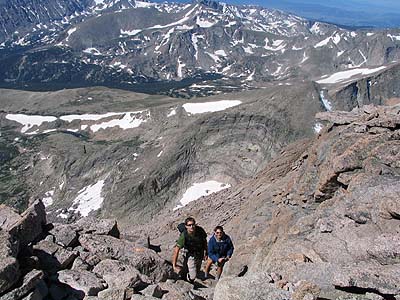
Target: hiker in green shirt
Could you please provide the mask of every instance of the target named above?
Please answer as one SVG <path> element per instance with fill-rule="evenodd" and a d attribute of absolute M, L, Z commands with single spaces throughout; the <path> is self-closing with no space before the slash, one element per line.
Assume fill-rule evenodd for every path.
<path fill-rule="evenodd" d="M 180 235 L 178 239 L 174 248 L 173 256 L 172 261 L 173 268 L 176 273 L 180 273 L 182 271 L 187 274 L 187 280 L 192 283 L 193 283 L 198 274 L 201 267 L 202 260 L 207 260 L 207 235 L 203 228 L 196 225 L 194 218 L 188 217 L 185 221 L 185 230 Z M 184 258 L 183 266 L 184 270 L 181 269 L 177 264 L 180 249 L 185 249 L 183 254 Z"/>

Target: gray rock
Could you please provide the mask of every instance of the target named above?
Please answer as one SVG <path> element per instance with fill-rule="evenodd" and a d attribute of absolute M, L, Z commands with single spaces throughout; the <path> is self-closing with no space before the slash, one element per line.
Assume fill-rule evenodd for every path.
<path fill-rule="evenodd" d="M 26 246 L 37 238 L 41 235 L 43 231 L 43 227 L 46 223 L 46 215 L 45 208 L 41 200 L 36 200 L 32 205 L 27 208 L 21 215 L 21 219 L 9 227 L 10 234 L 16 238 L 20 244 L 21 248 Z"/>
<path fill-rule="evenodd" d="M 45 298 L 48 294 L 48 290 L 47 286 L 43 280 L 41 280 L 36 287 L 33 292 L 32 292 L 22 299 L 26 300 L 41 300 Z"/>
<path fill-rule="evenodd" d="M 141 291 L 142 294 L 148 296 L 154 297 L 157 298 L 162 298 L 163 295 L 163 291 L 159 285 L 155 284 L 156 285 L 150 285 Z"/>
<path fill-rule="evenodd" d="M 43 279 L 43 272 L 41 271 L 34 270 L 30 272 L 24 277 L 24 278 L 21 286 L 16 288 L 0 297 L 0 300 L 18 300 L 24 297 L 30 293 L 37 286 L 42 282 L 43 285 L 42 277 Z"/>
<path fill-rule="evenodd" d="M 384 295 L 395 295 L 400 294 L 400 287 L 398 284 L 398 278 L 400 278 L 400 264 L 390 265 L 384 265 L 360 263 L 360 264 L 344 268 L 340 273 L 335 274 L 333 281 L 333 285 L 343 288 L 359 288 L 368 290 L 373 289 Z"/>
<path fill-rule="evenodd" d="M 59 282 L 67 285 L 71 287 L 74 291 L 75 295 L 82 299 L 86 296 L 96 296 L 100 290 L 104 290 L 107 286 L 105 282 L 101 279 L 97 277 L 94 273 L 88 271 L 80 270 L 63 270 L 58 272 L 58 278 Z"/>
<path fill-rule="evenodd" d="M 49 270 L 56 271 L 60 269 L 64 269 L 70 266 L 73 262 L 77 255 L 75 252 L 67 250 L 60 246 L 52 242 L 47 241 L 43 240 L 37 244 L 33 246 L 33 254 L 38 257 L 42 268 L 45 270 Z"/>
<path fill-rule="evenodd" d="M 134 288 L 143 285 L 142 277 L 143 277 L 137 269 L 130 265 L 116 260 L 106 259 L 97 264 L 92 271 L 97 274 L 103 278 L 108 284 L 109 288 L 120 289 Z"/>
<path fill-rule="evenodd" d="M 10 229 L 14 224 L 19 222 L 21 220 L 21 216 L 19 215 L 17 211 L 10 207 L 3 204 L 1 204 L 0 207 L 0 228 L 5 231 L 9 231 L 9 227 Z"/>
<path fill-rule="evenodd" d="M 193 285 L 185 281 L 180 280 L 176 281 L 168 280 L 165 282 L 159 283 L 160 288 L 164 291 L 165 291 L 165 293 L 162 298 L 162 299 L 171 300 L 189 300 L 193 298 L 189 295 L 193 288 Z"/>
<path fill-rule="evenodd" d="M 138 248 L 134 246 L 134 244 L 128 241 L 118 239 L 110 236 L 90 235 L 85 234 L 79 237 L 79 242 L 85 249 L 103 260 L 106 259 L 114 259 L 122 261 L 131 265 L 145 275 L 155 282 L 164 281 L 169 277 L 172 272 L 172 269 L 170 265 L 152 250 L 145 248 Z"/>
<path fill-rule="evenodd" d="M 102 300 L 123 300 L 127 299 L 125 293 L 125 289 L 108 288 L 108 289 L 101 291 L 98 294 L 98 298 Z"/>
<path fill-rule="evenodd" d="M 88 270 L 90 269 L 90 265 L 88 264 L 79 257 L 77 257 L 74 261 L 71 268 L 73 270 Z"/>
<path fill-rule="evenodd" d="M 220 300 L 239 299 L 244 300 L 259 299 L 288 300 L 292 298 L 289 292 L 281 289 L 276 288 L 274 284 L 267 283 L 262 276 L 257 276 L 256 274 L 252 274 L 247 276 L 241 277 L 225 277 L 220 279 L 217 284 L 214 295 L 214 300 Z"/>
<path fill-rule="evenodd" d="M 0 293 L 4 292 L 12 286 L 18 281 L 19 277 L 20 274 L 18 260 L 17 262 L 16 258 L 10 256 L 6 257 L 2 256 L 2 258 L 0 262 Z"/>
<path fill-rule="evenodd" d="M 65 247 L 73 247 L 77 245 L 78 239 L 78 235 L 76 231 L 76 227 L 73 225 L 66 224 L 68 225 L 60 224 L 57 223 L 52 225 L 54 226 L 50 231 L 50 232 L 55 238 L 55 242 Z"/>
<path fill-rule="evenodd" d="M 74 224 L 75 230 L 81 234 L 85 234 L 108 235 L 118 238 L 120 237 L 120 233 L 117 224 L 116 220 L 108 219 L 98 219 L 91 217 L 87 217 L 79 220 Z"/>
<path fill-rule="evenodd" d="M 129 299 L 134 300 L 156 300 L 160 298 L 158 298 L 137 294 L 133 294 L 131 298 Z M 177 300 L 181 300 L 181 298 L 174 298 Z M 164 298 L 167 299 L 171 299 L 169 298 Z M 189 297 L 188 300 L 190 299 Z"/>
<path fill-rule="evenodd" d="M 0 230 L 0 258 L 1 256 L 0 265 L 0 293 L 4 292 L 14 284 L 18 279 L 20 274 L 19 267 L 19 263 L 15 257 L 17 252 L 17 244 L 13 243 L 12 238 L 7 231 Z"/>
<path fill-rule="evenodd" d="M 371 257 L 377 260 L 380 264 L 385 265 L 392 264 L 396 264 L 399 262 L 400 254 L 400 234 L 384 234 L 379 236 L 374 239 L 374 243 L 368 246 L 367 250 L 366 250 Z"/>

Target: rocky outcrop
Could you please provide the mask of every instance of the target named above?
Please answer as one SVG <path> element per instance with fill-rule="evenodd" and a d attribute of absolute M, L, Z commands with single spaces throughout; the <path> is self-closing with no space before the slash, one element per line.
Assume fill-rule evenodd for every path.
<path fill-rule="evenodd" d="M 0 217 L 2 221 L 2 228 L 0 232 L 0 296 L 0 300 L 45 299 L 55 300 L 68 299 L 87 299 L 92 296 L 101 299 L 131 299 L 135 293 L 140 293 L 143 289 L 145 295 L 161 297 L 164 292 L 156 284 L 165 281 L 172 276 L 171 266 L 151 249 L 136 247 L 134 242 L 119 239 L 119 230 L 115 220 L 84 218 L 73 224 L 46 224 L 44 206 L 41 201 L 36 201 L 25 212 L 20 215 L 13 210 L 3 205 L 0 210 Z"/>
<path fill-rule="evenodd" d="M 231 277 L 221 281 L 217 287 L 214 299 L 221 300 L 233 297 L 233 288 L 229 289 L 229 285 L 243 285 L 243 289 L 252 288 L 249 282 L 254 282 L 256 274 L 260 272 L 274 272 L 279 274 L 286 283 L 283 288 L 288 290 L 294 299 L 301 282 L 308 282 L 319 292 L 308 299 L 318 297 L 333 299 L 352 296 L 356 299 L 366 299 L 372 295 L 377 298 L 393 299 L 400 296 L 400 292 L 396 279 L 399 275 L 399 247 L 398 232 L 399 220 L 397 216 L 400 188 L 399 142 L 400 132 L 400 106 L 384 107 L 365 106 L 350 112 L 321 113 L 316 116 L 321 120 L 329 121 L 324 130 L 300 158 L 292 162 L 292 168 L 285 177 L 276 180 L 260 175 L 267 188 L 259 195 L 268 203 L 273 206 L 273 213 L 264 220 L 265 227 L 247 247 L 258 249 L 254 257 L 239 252 L 244 264 L 247 257 L 250 268 L 248 273 L 243 277 Z M 282 191 L 269 194 L 268 189 L 278 188 Z M 267 284 L 262 284 L 263 289 L 267 289 Z M 252 299 L 244 296 L 240 299 Z"/>
<path fill-rule="evenodd" d="M 337 299 L 397 299 L 400 295 L 397 280 L 399 274 L 399 243 L 400 167 L 399 163 L 400 143 L 400 106 L 374 106 L 370 105 L 348 112 L 321 113 L 316 116 L 325 126 L 319 135 L 314 139 L 301 140 L 287 147 L 254 178 L 233 188 L 196 201 L 177 211 L 162 214 L 154 222 L 159 230 L 151 224 L 147 225 L 155 244 L 172 245 L 176 234 L 171 231 L 187 215 L 192 215 L 210 233 L 215 225 L 221 224 L 234 241 L 235 251 L 215 289 L 214 300 L 237 299 Z"/>

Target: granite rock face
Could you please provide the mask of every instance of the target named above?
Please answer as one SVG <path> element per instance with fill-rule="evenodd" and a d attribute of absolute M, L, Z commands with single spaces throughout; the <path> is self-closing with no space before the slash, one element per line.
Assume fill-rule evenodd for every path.
<path fill-rule="evenodd" d="M 38 299 L 64 300 L 71 299 L 85 299 L 92 297 L 103 299 L 131 299 L 134 293 L 138 293 L 152 283 L 159 283 L 166 280 L 172 275 L 171 266 L 154 251 L 147 248 L 137 248 L 133 242 L 119 238 L 120 234 L 116 221 L 107 219 L 99 220 L 92 218 L 82 219 L 73 224 L 46 224 L 44 206 L 41 201 L 37 201 L 20 215 L 13 210 L 5 206 L 1 206 L 0 215 L 3 221 L 3 228 L 0 232 L 0 256 L 0 300 Z M 159 289 L 153 289 L 152 294 L 160 296 L 163 292 Z M 150 287 L 146 293 L 151 294 Z M 17 247 L 23 244 L 23 248 Z"/>
<path fill-rule="evenodd" d="M 234 255 L 225 267 L 222 278 L 215 287 L 214 300 L 234 299 L 238 293 L 241 299 L 253 299 L 260 293 L 262 299 L 394 299 L 399 296 L 397 279 L 399 274 L 399 220 L 400 167 L 399 163 L 400 143 L 400 106 L 377 106 L 369 105 L 346 112 L 321 113 L 316 116 L 325 126 L 317 137 L 298 141 L 288 146 L 260 172 L 253 178 L 229 190 L 223 191 L 189 204 L 178 211 L 161 214 L 154 222 L 158 227 L 148 224 L 147 229 L 154 244 L 160 244 L 172 251 L 173 242 L 176 238 L 176 226 L 186 215 L 192 215 L 210 234 L 215 225 L 221 224 L 233 240 L 235 247 Z"/>

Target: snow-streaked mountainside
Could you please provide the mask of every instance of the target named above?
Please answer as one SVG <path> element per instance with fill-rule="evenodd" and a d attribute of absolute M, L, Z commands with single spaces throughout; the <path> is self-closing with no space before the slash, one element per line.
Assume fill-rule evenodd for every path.
<path fill-rule="evenodd" d="M 212 1 L 201 1 L 191 4 L 157 3 L 129 0 L 63 1 L 11 1 L 0 4 L 0 85 L 4 87 L 39 89 L 55 89 L 63 87 L 102 85 L 156 93 L 161 92 L 182 96 L 203 95 L 252 88 L 263 82 L 303 80 L 321 80 L 325 75 L 357 68 L 373 68 L 398 61 L 400 54 L 400 30 L 347 30 L 333 25 L 308 21 L 302 18 L 279 11 L 252 6 L 234 6 Z"/>

